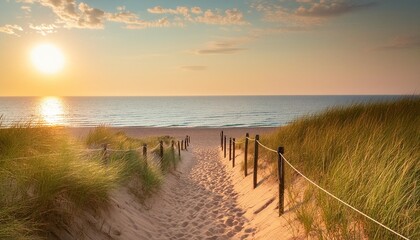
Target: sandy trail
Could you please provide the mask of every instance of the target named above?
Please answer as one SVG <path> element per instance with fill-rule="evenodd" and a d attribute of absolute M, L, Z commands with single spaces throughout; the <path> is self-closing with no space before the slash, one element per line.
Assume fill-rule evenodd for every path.
<path fill-rule="evenodd" d="M 145 204 L 140 204 L 125 186 L 118 189 L 111 195 L 111 207 L 99 217 L 95 215 L 88 215 L 82 219 L 74 230 L 67 229 L 68 237 L 59 237 L 63 239 L 127 239 L 172 239 L 176 240 L 187 239 L 292 239 L 293 235 L 288 230 L 286 218 L 278 218 L 276 211 L 276 201 L 270 200 L 277 193 L 272 184 L 259 186 L 256 190 L 252 190 L 252 177 L 244 178 L 239 166 L 232 168 L 230 162 L 221 156 L 219 131 L 215 129 L 203 129 L 189 132 L 192 142 L 187 151 L 182 151 L 182 161 L 177 168 L 166 175 L 162 188 L 153 196 L 146 200 Z M 228 132 L 231 136 L 239 137 L 244 135 L 245 131 L 235 129 Z M 256 131 L 260 133 L 271 129 L 246 129 L 251 132 Z M 81 228 L 83 233 L 75 235 Z M 168 134 L 177 135 L 175 131 Z M 183 132 L 180 136 L 185 136 Z"/>
<path fill-rule="evenodd" d="M 159 196 L 159 200 L 155 202 L 149 212 L 159 224 L 156 224 L 156 231 L 152 232 L 150 237 L 154 239 L 230 239 L 234 237 L 238 239 L 244 239 L 252 235 L 255 229 L 249 226 L 248 220 L 243 216 L 245 211 L 238 206 L 237 199 L 237 194 L 234 189 L 229 175 L 225 170 L 224 165 L 220 162 L 218 153 L 215 147 L 204 148 L 200 147 L 195 147 L 189 150 L 193 152 L 189 166 L 184 166 L 178 180 L 170 186 L 166 186 L 164 190 L 164 194 Z"/>

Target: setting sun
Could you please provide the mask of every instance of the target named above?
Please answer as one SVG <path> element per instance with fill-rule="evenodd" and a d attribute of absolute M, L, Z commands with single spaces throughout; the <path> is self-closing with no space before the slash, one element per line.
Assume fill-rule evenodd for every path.
<path fill-rule="evenodd" d="M 51 44 L 40 44 L 33 49 L 31 53 L 31 60 L 34 65 L 36 69 L 43 73 L 48 74 L 53 74 L 59 72 L 64 66 L 64 57 L 60 49 L 55 46 Z"/>

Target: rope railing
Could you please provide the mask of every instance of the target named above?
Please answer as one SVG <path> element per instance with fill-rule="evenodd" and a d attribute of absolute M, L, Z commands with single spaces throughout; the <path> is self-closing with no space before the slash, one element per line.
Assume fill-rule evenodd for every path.
<path fill-rule="evenodd" d="M 291 163 L 291 162 L 284 157 L 284 150 L 281 146 L 277 151 L 263 144 L 259 140 L 259 135 L 256 135 L 256 139 L 249 138 L 247 133 L 245 144 L 245 152 L 244 156 L 245 170 L 245 178 L 247 175 L 247 167 L 246 163 L 247 159 L 248 141 L 246 140 L 255 141 L 254 162 L 254 190 L 257 186 L 256 182 L 257 176 L 258 146 L 262 147 L 268 151 L 275 153 L 278 155 L 279 191 L 279 216 L 284 212 L 284 172 L 283 161 L 289 166 L 297 173 L 307 181 L 317 188 L 336 200 L 351 209 L 387 230 L 405 240 L 409 240 L 410 239 L 394 230 L 370 216 L 336 196 L 306 176 L 294 166 Z M 235 146 L 232 147 L 235 149 Z"/>
<path fill-rule="evenodd" d="M 143 155 L 146 160 L 147 152 L 152 152 L 159 148 L 161 149 L 159 154 L 162 159 L 163 157 L 163 149 L 164 145 L 162 139 L 157 145 L 148 151 L 147 148 L 147 144 L 137 148 L 123 149 L 116 149 L 108 148 L 108 144 L 103 144 L 103 148 L 85 149 L 69 149 L 71 150 L 81 152 L 75 155 L 74 152 L 56 153 L 43 154 L 30 156 L 18 157 L 14 158 L 0 159 L 1 160 L 11 161 L 18 160 L 31 159 L 43 157 L 59 156 L 61 155 L 72 154 L 75 156 L 82 156 L 90 153 L 97 152 L 102 152 L 103 158 L 107 158 L 109 155 L 106 153 L 115 152 L 120 152 L 139 151 L 143 148 Z M 191 138 L 187 134 L 185 139 L 181 140 L 182 144 L 181 145 L 179 139 L 176 146 L 174 139 L 170 146 L 174 151 L 177 147 L 179 158 L 181 155 L 181 150 L 187 151 L 187 146 L 188 148 Z M 166 144 L 165 147 L 169 147 Z"/>

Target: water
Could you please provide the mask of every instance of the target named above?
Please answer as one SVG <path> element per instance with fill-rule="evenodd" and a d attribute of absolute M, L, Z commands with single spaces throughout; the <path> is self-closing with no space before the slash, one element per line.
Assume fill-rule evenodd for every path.
<path fill-rule="evenodd" d="M 275 126 L 284 125 L 300 116 L 306 115 L 322 111 L 329 107 L 349 105 L 353 103 L 379 101 L 394 99 L 401 96 L 222 96 L 215 96 L 211 97 L 0 97 L 0 115 L 2 115 L 3 127 L 15 122 L 32 120 L 47 125 L 80 126 L 96 126 L 100 124 L 106 124 L 112 126 L 178 127 L 240 127 Z"/>

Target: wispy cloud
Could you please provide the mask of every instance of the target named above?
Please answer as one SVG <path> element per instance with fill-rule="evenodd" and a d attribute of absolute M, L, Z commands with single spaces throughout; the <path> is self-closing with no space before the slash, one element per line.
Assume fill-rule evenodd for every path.
<path fill-rule="evenodd" d="M 197 50 L 194 50 L 193 53 L 200 55 L 207 55 L 228 54 L 234 54 L 248 49 L 241 46 L 250 41 L 250 38 L 246 37 L 241 37 L 243 38 L 238 38 L 224 39 L 216 41 L 208 42 L 205 47 L 202 48 Z"/>
<path fill-rule="evenodd" d="M 54 33 L 58 27 L 56 25 L 52 24 L 48 24 L 34 25 L 31 23 L 29 26 L 29 28 L 34 30 L 38 33 L 44 36 L 46 36 L 48 34 Z"/>
<path fill-rule="evenodd" d="M 22 27 L 18 25 L 12 25 L 6 24 L 8 25 L 0 26 L 0 32 L 12 35 L 19 36 L 21 36 L 17 33 L 23 31 Z"/>
<path fill-rule="evenodd" d="M 392 39 L 386 43 L 378 46 L 372 49 L 373 50 L 395 50 L 399 49 L 416 48 L 420 48 L 420 34 L 418 35 L 413 35 L 399 36 Z"/>
<path fill-rule="evenodd" d="M 247 23 L 244 18 L 243 14 L 240 10 L 236 9 L 226 9 L 225 11 L 208 9 L 204 11 L 199 7 L 194 7 L 190 8 L 185 6 L 179 6 L 173 9 L 171 8 L 164 8 L 160 6 L 156 6 L 148 9 L 148 12 L 154 14 L 163 14 L 180 15 L 184 17 L 184 21 L 191 22 L 208 24 L 219 25 L 243 25 Z"/>
<path fill-rule="evenodd" d="M 203 71 L 207 69 L 207 66 L 197 65 L 190 65 L 186 66 L 180 66 L 179 69 L 187 71 Z"/>
<path fill-rule="evenodd" d="M 292 0 L 288 1 L 268 0 L 260 0 L 252 4 L 252 7 L 263 14 L 263 20 L 270 22 L 276 22 L 291 26 L 314 26 L 322 24 L 329 18 L 370 7 L 376 5 L 377 2 L 360 0 L 359 1 L 349 0 Z"/>
<path fill-rule="evenodd" d="M 318 2 L 314 1 L 310 1 L 303 3 L 307 5 L 302 5 L 295 11 L 296 15 L 306 16 L 319 17 L 328 17 L 340 15 L 346 13 L 351 12 L 369 7 L 377 4 L 373 2 L 361 2 L 345 0 L 321 0 Z"/>

